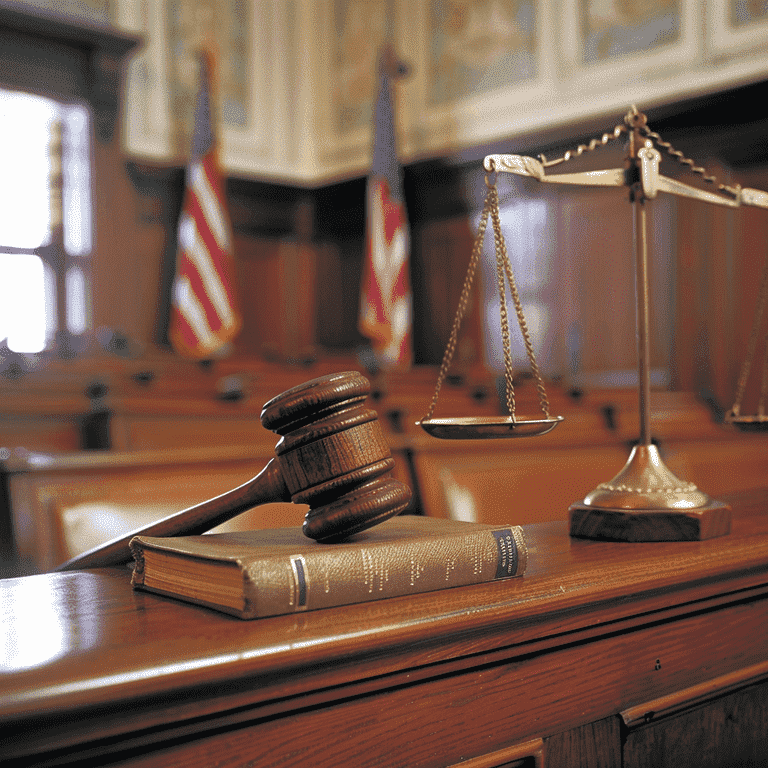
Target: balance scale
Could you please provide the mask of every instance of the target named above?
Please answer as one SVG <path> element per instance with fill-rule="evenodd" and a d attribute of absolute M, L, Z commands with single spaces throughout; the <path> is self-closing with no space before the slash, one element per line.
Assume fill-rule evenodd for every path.
<path fill-rule="evenodd" d="M 649 129 L 646 116 L 633 106 L 615 130 L 565 153 L 561 158 L 550 160 L 517 155 L 495 154 L 484 157 L 485 182 L 488 189 L 457 311 L 427 415 L 417 423 L 431 436 L 442 439 L 498 439 L 544 435 L 556 427 L 563 417 L 551 415 L 544 382 L 536 360 L 501 228 L 496 180 L 499 171 L 532 178 L 540 182 L 600 187 L 627 187 L 633 211 L 633 236 L 636 264 L 638 364 L 640 435 L 623 469 L 612 479 L 603 483 L 569 508 L 570 535 L 574 537 L 623 541 L 687 541 L 708 539 L 730 533 L 731 511 L 728 505 L 713 499 L 690 482 L 679 479 L 666 466 L 651 439 L 650 412 L 649 294 L 647 205 L 662 192 L 728 207 L 754 206 L 768 209 L 768 192 L 724 185 Z M 442 385 L 449 369 L 482 250 L 489 219 L 493 226 L 508 415 L 499 417 L 434 418 L 434 414 Z M 755 318 L 733 405 L 725 420 L 744 430 L 768 429 L 764 404 L 768 391 L 768 343 L 763 358 L 761 391 L 757 415 L 741 415 L 741 405 L 756 349 L 768 293 L 768 259 L 762 275 Z M 521 419 L 516 415 L 506 293 L 508 285 L 539 397 L 541 417 Z M 627 167 L 578 173 L 548 175 L 547 170 L 622 137 L 628 135 Z M 662 150 L 713 187 L 713 191 L 702 190 L 660 174 Z"/>

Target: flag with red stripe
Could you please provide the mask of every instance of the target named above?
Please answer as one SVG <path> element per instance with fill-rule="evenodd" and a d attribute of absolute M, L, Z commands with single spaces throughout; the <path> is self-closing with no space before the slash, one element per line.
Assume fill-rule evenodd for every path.
<path fill-rule="evenodd" d="M 363 271 L 359 327 L 362 334 L 368 338 L 380 364 L 387 368 L 406 368 L 412 363 L 412 300 L 410 283 L 409 232 L 402 181 L 402 171 L 396 154 L 394 112 L 391 88 L 391 72 L 394 63 L 391 51 L 385 51 L 381 58 L 379 90 L 374 112 L 374 132 L 372 164 L 367 184 L 366 201 L 366 256 Z"/>
<path fill-rule="evenodd" d="M 218 165 L 210 102 L 211 64 L 208 55 L 202 55 L 200 63 L 200 84 L 197 97 L 190 159 L 186 172 L 184 200 L 178 226 L 176 269 L 172 292 L 169 337 L 175 350 L 183 356 L 200 360 L 217 354 L 235 337 L 241 327 L 241 318 L 237 299 L 230 224 L 227 213 L 223 183 Z"/>

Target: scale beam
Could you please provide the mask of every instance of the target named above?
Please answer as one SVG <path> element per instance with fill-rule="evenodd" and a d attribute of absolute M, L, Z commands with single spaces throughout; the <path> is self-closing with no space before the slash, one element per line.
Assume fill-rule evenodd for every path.
<path fill-rule="evenodd" d="M 614 169 L 568 174 L 546 175 L 545 166 L 539 161 L 532 157 L 516 155 L 497 155 L 487 155 L 484 160 L 484 169 L 489 172 L 497 171 L 532 177 L 543 182 L 587 186 L 598 186 L 621 187 L 626 186 L 626 171 L 622 169 Z"/>
<path fill-rule="evenodd" d="M 737 209 L 741 205 L 768 208 L 768 193 L 754 189 L 737 187 L 725 189 L 721 194 L 700 189 L 663 175 L 657 171 L 661 155 L 648 140 L 643 148 L 638 151 L 637 156 L 640 161 L 640 178 L 645 199 L 654 199 L 661 192 Z M 493 154 L 485 156 L 483 165 L 487 172 L 505 172 L 533 178 L 540 182 L 597 187 L 628 187 L 632 184 L 626 169 L 610 169 L 568 174 L 547 174 L 545 164 L 533 157 L 509 154 Z"/>

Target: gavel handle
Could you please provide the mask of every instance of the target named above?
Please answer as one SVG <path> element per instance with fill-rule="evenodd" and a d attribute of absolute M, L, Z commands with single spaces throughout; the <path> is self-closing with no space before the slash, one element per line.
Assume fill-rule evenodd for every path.
<path fill-rule="evenodd" d="M 79 555 L 56 567 L 55 572 L 117 565 L 128 562 L 131 558 L 129 543 L 134 536 L 140 535 L 161 537 L 183 535 L 199 535 L 257 505 L 270 502 L 290 501 L 291 497 L 276 459 L 274 457 L 260 473 L 240 486 L 115 539 Z"/>

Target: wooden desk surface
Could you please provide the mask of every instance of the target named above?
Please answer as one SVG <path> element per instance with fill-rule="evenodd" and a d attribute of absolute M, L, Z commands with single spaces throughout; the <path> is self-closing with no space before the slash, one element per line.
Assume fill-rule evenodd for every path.
<path fill-rule="evenodd" d="M 54 761 L 76 747 L 85 755 L 132 748 L 138 755 L 158 744 L 254 722 L 267 723 L 292 715 L 315 714 L 346 703 L 368 701 L 379 718 L 376 694 L 386 691 L 406 699 L 413 686 L 433 682 L 435 696 L 445 695 L 445 680 L 488 674 L 487 670 L 517 669 L 519 673 L 498 683 L 512 697 L 515 685 L 527 685 L 531 700 L 517 702 L 521 713 L 510 739 L 558 724 L 569 727 L 661 695 L 748 667 L 755 678 L 768 673 L 767 632 L 757 633 L 741 607 L 768 595 L 768 491 L 733 498 L 734 523 L 731 535 L 699 543 L 621 544 L 570 540 L 564 521 L 524 527 L 531 554 L 527 574 L 518 579 L 360 605 L 246 622 L 195 606 L 132 590 L 128 568 L 44 575 L 1 581 L 0 721 L 5 725 L 0 757 L 39 755 Z M 580 649 L 573 680 L 590 680 L 592 695 L 577 714 L 567 692 L 535 703 L 554 684 L 542 671 L 521 674 L 528 659 L 554 658 L 552 651 L 562 652 L 562 664 Z M 725 606 L 735 611 L 721 640 L 696 618 Z M 706 633 L 716 664 L 703 666 L 686 658 L 686 641 L 694 644 Z M 640 647 L 625 639 L 637 629 L 664 627 L 686 617 L 690 629 L 645 637 Z M 652 668 L 629 686 L 621 653 L 643 658 Z M 437 734 L 447 755 L 456 753 L 445 734 Z M 732 644 L 738 638 L 738 653 L 726 653 L 717 643 Z M 411 764 L 430 764 L 411 753 Z M 300 728 L 299 739 L 316 738 Z"/>

